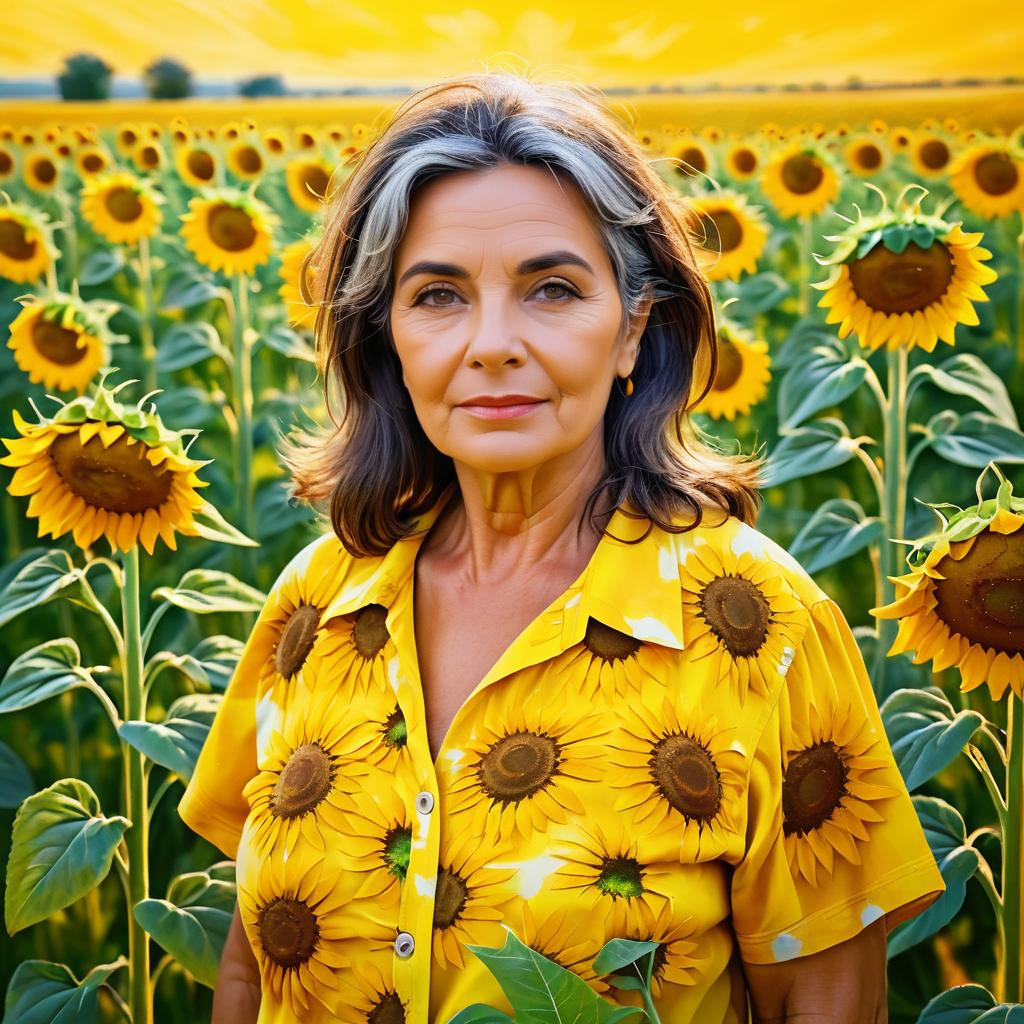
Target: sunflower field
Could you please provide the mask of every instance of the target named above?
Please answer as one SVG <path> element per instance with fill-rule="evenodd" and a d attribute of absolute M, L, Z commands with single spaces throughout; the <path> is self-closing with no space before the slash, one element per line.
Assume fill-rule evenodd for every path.
<path fill-rule="evenodd" d="M 218 963 L 235 903 L 234 866 L 178 819 L 176 806 L 267 590 L 288 559 L 325 527 L 312 510 L 293 501 L 275 446 L 290 430 L 325 423 L 314 338 L 316 268 L 310 259 L 327 205 L 376 134 L 372 119 L 267 123 L 253 117 L 190 120 L 162 106 L 160 119 L 98 125 L 85 120 L 0 126 L 0 440 L 3 560 L 0 569 L 0 848 L 5 866 L 2 982 L 6 1022 L 208 1021 Z M 938 902 L 889 934 L 890 1019 L 899 1024 L 1019 1021 L 1023 999 L 1024 633 L 1024 283 L 1024 131 L 986 131 L 947 117 L 912 123 L 764 124 L 754 133 L 688 127 L 679 120 L 631 126 L 657 170 L 677 190 L 717 306 L 718 377 L 695 414 L 699 427 L 726 450 L 768 448 L 760 529 L 784 545 L 840 604 L 859 637 L 893 750 L 948 888 Z"/>

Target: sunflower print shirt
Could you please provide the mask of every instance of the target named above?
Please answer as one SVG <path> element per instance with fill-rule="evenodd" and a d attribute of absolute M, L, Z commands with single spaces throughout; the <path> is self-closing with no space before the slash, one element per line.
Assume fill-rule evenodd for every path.
<path fill-rule="evenodd" d="M 657 941 L 652 993 L 662 1019 L 677 1024 L 746 1024 L 747 996 L 740 961 L 761 965 L 809 955 L 849 939 L 881 916 L 889 928 L 928 907 L 946 889 L 888 744 L 862 656 L 840 608 L 780 546 L 733 516 L 673 535 L 616 512 L 585 570 L 507 649 L 457 712 L 435 763 L 428 746 L 412 619 L 415 555 L 451 488 L 408 536 L 380 557 L 352 558 L 332 532 L 307 545 L 278 576 L 245 647 L 178 809 L 185 823 L 235 860 L 240 914 L 261 972 L 260 1024 L 325 1022 L 443 1024 L 471 1002 L 511 1010 L 495 980 L 466 945 L 501 946 L 507 925 L 525 943 L 577 974 L 610 1002 L 639 1006 L 639 993 L 616 988 L 592 969 L 594 955 L 613 936 Z"/>

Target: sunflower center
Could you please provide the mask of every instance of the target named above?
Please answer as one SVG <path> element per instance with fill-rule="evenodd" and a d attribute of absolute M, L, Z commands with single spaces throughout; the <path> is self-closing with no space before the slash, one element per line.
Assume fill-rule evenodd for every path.
<path fill-rule="evenodd" d="M 28 240 L 24 226 L 18 221 L 11 219 L 2 219 L 0 223 L 0 251 L 8 258 L 18 261 L 28 261 L 35 256 L 37 244 L 36 240 Z"/>
<path fill-rule="evenodd" d="M 215 173 L 215 162 L 207 150 L 195 149 L 188 154 L 186 161 L 187 168 L 198 180 L 211 180 Z"/>
<path fill-rule="evenodd" d="M 743 359 L 737 347 L 732 341 L 720 334 L 718 338 L 718 360 L 716 374 L 712 390 L 721 391 L 727 391 L 738 381 L 741 375 L 743 366 Z"/>
<path fill-rule="evenodd" d="M 104 159 L 97 153 L 88 153 L 82 159 L 81 163 L 83 168 L 90 173 L 95 173 L 102 169 L 105 165 Z"/>
<path fill-rule="evenodd" d="M 492 744 L 481 760 L 478 771 L 482 787 L 491 798 L 507 803 L 517 802 L 536 793 L 550 782 L 558 768 L 560 748 L 558 743 L 549 736 L 523 730 L 504 737 Z"/>
<path fill-rule="evenodd" d="M 251 247 L 256 240 L 257 234 L 251 217 L 245 210 L 226 203 L 222 203 L 214 205 L 209 211 L 207 223 L 210 237 L 215 244 L 224 250 L 232 252 L 241 252 Z"/>
<path fill-rule="evenodd" d="M 678 154 L 676 168 L 677 172 L 687 176 L 704 173 L 707 166 L 705 156 L 702 150 L 697 147 L 686 147 Z"/>
<path fill-rule="evenodd" d="M 159 151 L 153 145 L 147 145 L 142 147 L 139 153 L 139 161 L 142 166 L 147 169 L 155 168 L 160 163 Z"/>
<path fill-rule="evenodd" d="M 592 654 L 606 661 L 623 660 L 637 652 L 643 643 L 633 637 L 612 628 L 593 618 L 589 618 L 583 642 Z"/>
<path fill-rule="evenodd" d="M 819 162 L 809 154 L 795 154 L 784 161 L 781 170 L 781 178 L 787 190 L 794 194 L 803 195 L 813 192 L 822 182 L 824 178 L 824 172 Z"/>
<path fill-rule="evenodd" d="M 325 197 L 329 182 L 329 176 L 323 168 L 314 163 L 303 168 L 302 176 L 303 186 L 307 193 L 320 198 Z"/>
<path fill-rule="evenodd" d="M 235 158 L 240 169 L 247 174 L 256 174 L 263 168 L 263 161 L 259 152 L 255 147 L 249 146 L 243 146 L 236 151 Z"/>
<path fill-rule="evenodd" d="M 367 1024 L 405 1024 L 406 1017 L 403 1005 L 398 995 L 394 992 L 388 992 L 378 1001 L 366 1016 Z"/>
<path fill-rule="evenodd" d="M 750 149 L 742 148 L 734 152 L 733 157 L 733 161 L 734 165 L 739 172 L 744 174 L 748 174 L 754 171 L 757 163 L 755 154 Z"/>
<path fill-rule="evenodd" d="M 626 857 L 606 858 L 596 882 L 598 889 L 606 895 L 628 899 L 640 897 L 645 892 L 642 882 L 643 874 L 641 864 L 633 858 Z"/>
<path fill-rule="evenodd" d="M 44 184 L 50 184 L 57 178 L 57 171 L 53 162 L 47 159 L 43 159 L 35 163 L 34 168 L 34 173 L 37 180 Z"/>
<path fill-rule="evenodd" d="M 8 175 L 13 169 L 13 159 L 9 153 L 5 150 L 0 149 L 0 175 Z"/>
<path fill-rule="evenodd" d="M 433 915 L 433 927 L 439 929 L 447 929 L 458 919 L 465 907 L 468 899 L 468 888 L 464 880 L 455 872 L 448 868 L 444 868 L 438 873 Z"/>
<path fill-rule="evenodd" d="M 402 709 L 397 706 L 384 722 L 383 737 L 387 746 L 397 749 L 405 746 L 408 738 L 407 724 Z"/>
<path fill-rule="evenodd" d="M 954 263 L 949 251 L 941 241 L 935 240 L 926 250 L 911 241 L 901 253 L 895 253 L 879 242 L 868 254 L 848 264 L 851 283 L 858 297 L 872 309 L 889 314 L 909 313 L 926 309 L 946 293 L 954 274 Z"/>
<path fill-rule="evenodd" d="M 106 195 L 104 202 L 108 213 L 117 221 L 123 223 L 131 223 L 138 219 L 143 211 L 143 206 L 136 192 L 130 188 L 120 186 L 111 189 Z"/>
<path fill-rule="evenodd" d="M 275 656 L 277 670 L 282 677 L 289 679 L 296 675 L 312 650 L 322 610 L 312 604 L 300 603 L 289 617 L 280 637 Z"/>
<path fill-rule="evenodd" d="M 998 152 L 986 154 L 974 165 L 974 175 L 979 188 L 989 195 L 998 196 L 1007 194 L 1017 186 L 1020 176 L 1016 165 L 1007 153 Z"/>
<path fill-rule="evenodd" d="M 86 354 L 87 349 L 76 347 L 80 333 L 40 317 L 33 324 L 32 335 L 33 343 L 39 354 L 49 361 L 61 365 L 72 365 L 79 362 Z"/>
<path fill-rule="evenodd" d="M 783 830 L 786 835 L 796 832 L 801 835 L 819 826 L 829 818 L 846 792 L 847 767 L 836 746 L 831 741 L 823 740 L 799 753 L 787 766 L 782 786 Z"/>
<path fill-rule="evenodd" d="M 719 209 L 705 215 L 714 223 L 717 233 L 720 252 L 724 253 L 732 251 L 739 247 L 743 239 L 743 230 L 739 219 L 729 210 Z"/>
<path fill-rule="evenodd" d="M 880 167 L 882 162 L 882 155 L 880 150 L 876 145 L 868 143 L 861 146 L 856 150 L 856 159 L 859 167 L 869 170 L 874 170 Z"/>
<path fill-rule="evenodd" d="M 146 457 L 147 445 L 137 441 L 129 447 L 127 434 L 123 434 L 108 447 L 104 447 L 98 434 L 82 445 L 78 431 L 57 437 L 50 446 L 50 456 L 58 474 L 69 489 L 94 508 L 122 514 L 137 514 L 162 505 L 170 495 L 174 473 L 152 465 Z"/>
<path fill-rule="evenodd" d="M 387 608 L 377 604 L 370 604 L 358 611 L 352 634 L 356 650 L 364 659 L 369 660 L 376 656 L 383 648 L 390 636 L 386 626 Z"/>
<path fill-rule="evenodd" d="M 1011 534 L 1000 534 L 986 531 L 976 536 L 969 552 L 958 561 L 948 555 L 940 560 L 936 568 L 946 578 L 935 580 L 936 613 L 952 632 L 962 635 L 972 642 L 1011 655 L 1024 652 L 1024 529 Z"/>
<path fill-rule="evenodd" d="M 257 927 L 263 949 L 273 962 L 282 968 L 293 968 L 308 960 L 316 950 L 319 937 L 319 930 L 316 915 L 303 901 L 279 896 L 266 905 L 258 916 Z"/>
<path fill-rule="evenodd" d="M 946 143 L 938 139 L 931 139 L 922 144 L 918 151 L 918 155 L 921 163 L 930 170 L 940 170 L 946 166 L 950 158 L 950 151 Z"/>
<path fill-rule="evenodd" d="M 716 815 L 721 805 L 722 789 L 719 772 L 710 751 L 687 734 L 673 734 L 663 738 L 654 746 L 649 763 L 652 775 L 663 797 L 677 810 L 689 818 L 708 821 Z"/>
<path fill-rule="evenodd" d="M 411 829 L 397 826 L 388 831 L 385 837 L 383 858 L 391 874 L 400 880 L 404 880 L 406 876 L 411 852 Z"/>
<path fill-rule="evenodd" d="M 316 743 L 300 745 L 291 755 L 281 772 L 271 796 L 272 812 L 279 817 L 288 819 L 303 815 L 317 806 L 326 796 L 330 790 L 333 776 L 332 763 L 328 754 Z"/>
<path fill-rule="evenodd" d="M 771 616 L 770 606 L 758 587 L 742 576 L 725 575 L 713 579 L 705 587 L 700 600 L 703 616 L 718 639 L 725 644 L 731 655 L 748 657 L 756 654 L 766 640 Z"/>

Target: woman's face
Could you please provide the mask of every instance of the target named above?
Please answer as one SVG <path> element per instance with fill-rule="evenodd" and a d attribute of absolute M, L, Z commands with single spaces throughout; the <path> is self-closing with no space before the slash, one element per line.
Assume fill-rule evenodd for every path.
<path fill-rule="evenodd" d="M 422 428 L 437 449 L 475 470 L 491 473 L 527 470 L 578 448 L 603 429 L 603 417 L 614 378 L 631 373 L 647 312 L 619 338 L 622 307 L 610 259 L 582 196 L 573 183 L 561 183 L 545 168 L 504 165 L 489 170 L 456 172 L 430 182 L 417 193 L 394 264 L 391 328 L 405 383 Z M 502 408 L 474 406 L 518 395 L 520 401 Z"/>

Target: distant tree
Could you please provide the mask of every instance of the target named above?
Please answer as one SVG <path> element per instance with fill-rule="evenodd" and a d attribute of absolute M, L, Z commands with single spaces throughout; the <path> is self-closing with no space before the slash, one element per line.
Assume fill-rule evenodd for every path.
<path fill-rule="evenodd" d="M 283 96 L 288 93 L 282 75 L 261 75 L 252 77 L 241 82 L 239 86 L 239 95 L 247 97 Z"/>
<path fill-rule="evenodd" d="M 75 54 L 65 59 L 64 67 L 58 78 L 58 87 L 63 100 L 103 100 L 109 98 L 111 78 L 113 68 L 98 56 L 84 52 Z"/>
<path fill-rule="evenodd" d="M 146 89 L 149 96 L 154 99 L 180 99 L 192 94 L 191 72 L 181 63 L 170 58 L 161 58 L 148 66 L 144 71 L 143 76 Z"/>

